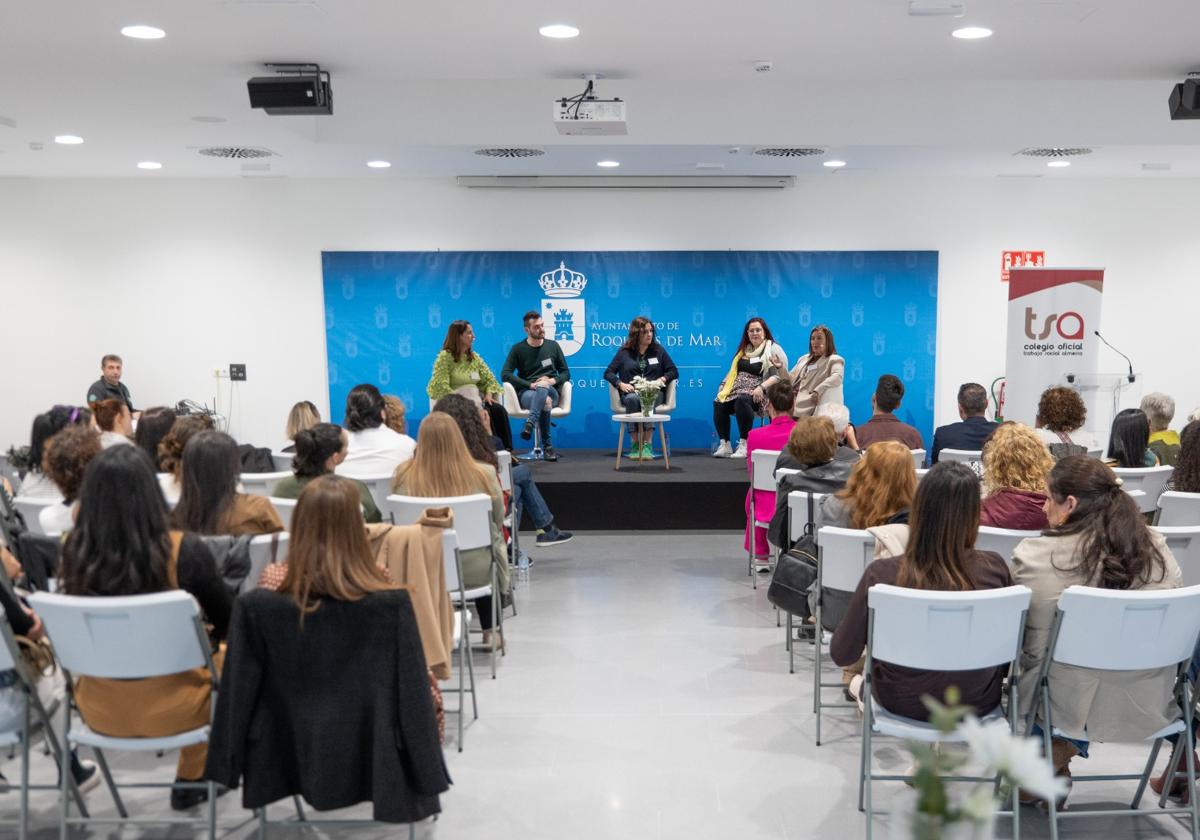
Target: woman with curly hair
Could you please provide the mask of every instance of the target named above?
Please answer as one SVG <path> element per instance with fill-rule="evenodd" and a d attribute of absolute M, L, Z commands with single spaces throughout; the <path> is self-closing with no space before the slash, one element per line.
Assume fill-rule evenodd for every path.
<path fill-rule="evenodd" d="M 1036 426 L 1042 440 L 1049 445 L 1062 444 L 1081 446 L 1087 449 L 1094 449 L 1097 445 L 1094 435 L 1081 430 L 1087 416 L 1086 406 L 1077 391 L 1064 386 L 1055 386 L 1045 390 L 1039 400 L 1036 419 Z"/>
<path fill-rule="evenodd" d="M 158 446 L 157 466 L 159 483 L 169 507 L 173 507 L 178 501 L 181 493 L 182 459 L 184 449 L 189 440 L 196 434 L 213 429 L 213 421 L 209 415 L 186 415 L 177 419 Z"/>
<path fill-rule="evenodd" d="M 985 442 L 982 451 L 984 488 L 987 495 L 981 506 L 981 525 L 1018 530 L 1042 530 L 1048 523 L 1044 508 L 1046 497 L 1044 492 L 1046 477 L 1055 464 L 1045 444 L 1035 431 L 1024 424 L 1009 422 L 998 426 Z"/>
<path fill-rule="evenodd" d="M 1181 448 L 1176 462 L 1169 489 L 1180 492 L 1200 493 L 1200 420 L 1192 420 L 1183 430 L 1180 436 Z"/>
<path fill-rule="evenodd" d="M 90 426 L 71 425 L 66 427 L 47 441 L 43 458 L 42 469 L 45 475 L 52 480 L 61 492 L 63 497 L 62 503 L 44 506 L 39 513 L 39 523 L 44 534 L 51 535 L 63 534 L 73 527 L 76 508 L 76 502 L 86 469 L 92 460 L 102 449 L 100 435 Z"/>
<path fill-rule="evenodd" d="M 52 480 L 41 471 L 46 445 L 49 439 L 68 426 L 74 425 L 89 426 L 93 416 L 90 409 L 72 406 L 57 405 L 48 411 L 35 417 L 32 425 L 30 445 L 16 452 L 9 450 L 10 464 L 19 470 L 21 476 L 20 495 L 24 497 L 53 498 L 59 496 L 60 492 Z"/>
<path fill-rule="evenodd" d="M 856 463 L 843 490 L 822 499 L 817 518 L 817 527 L 832 526 L 865 529 L 881 525 L 907 523 L 909 510 L 916 491 L 917 482 L 911 453 L 907 446 L 897 441 L 881 441 L 868 446 L 861 460 Z"/>

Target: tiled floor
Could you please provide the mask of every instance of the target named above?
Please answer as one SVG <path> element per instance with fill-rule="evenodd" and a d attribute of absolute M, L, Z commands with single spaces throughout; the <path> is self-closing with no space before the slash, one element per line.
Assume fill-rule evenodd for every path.
<path fill-rule="evenodd" d="M 519 617 L 506 622 L 509 649 L 495 681 L 488 679 L 483 655 L 478 660 L 480 719 L 468 726 L 463 754 L 446 747 L 454 787 L 442 800 L 444 812 L 437 822 L 420 827 L 417 837 L 498 840 L 509 838 L 645 838 L 651 840 L 854 838 L 864 836 L 864 820 L 857 810 L 858 718 L 854 710 L 828 712 L 823 721 L 824 746 L 814 747 L 809 651 L 799 651 L 796 675 L 788 675 L 786 653 L 763 587 L 753 590 L 746 575 L 740 535 L 700 535 L 581 535 L 569 544 L 535 551 L 536 565 L 518 590 Z M 1063 837 L 1186 837 L 1186 826 L 1172 821 L 1086 819 L 1064 824 Z M 1146 756 L 1140 748 L 1098 745 L 1087 772 L 1123 772 Z M 119 756 L 113 763 L 120 775 L 169 779 L 174 760 Z M 405 837 L 398 827 L 278 830 L 280 837 Z M 253 835 L 236 792 L 220 799 L 221 836 L 240 838 Z M 1072 794 L 1073 810 L 1095 803 L 1127 801 L 1126 787 L 1102 781 Z M 36 839 L 56 837 L 54 798 L 34 796 Z M 903 748 L 888 744 L 876 750 L 877 765 L 897 772 L 907 764 Z M 139 813 L 166 813 L 164 792 L 131 794 Z M 112 833 L 114 837 L 192 837 L 186 829 L 151 828 Z M 1045 818 L 1026 808 L 1021 824 L 1024 837 L 1048 837 Z M 0 795 L 0 819 L 14 813 L 16 797 Z M 97 810 L 109 810 L 103 791 L 88 795 Z M 884 806 L 896 785 L 880 785 L 876 799 Z M 362 817 L 370 810 L 362 805 L 337 816 Z M 37 758 L 38 777 L 52 773 L 46 759 Z M 886 820 L 878 819 L 875 836 L 887 838 Z M 18 766 L 6 760 L 0 769 L 13 778 Z M 1008 821 L 999 822 L 997 836 L 1011 836 Z M 277 805 L 271 815 L 284 817 L 288 809 Z"/>

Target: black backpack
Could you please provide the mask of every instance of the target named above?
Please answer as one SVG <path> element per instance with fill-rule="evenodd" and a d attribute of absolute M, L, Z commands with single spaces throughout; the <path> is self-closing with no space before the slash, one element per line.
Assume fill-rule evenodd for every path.
<path fill-rule="evenodd" d="M 249 535 L 233 536 L 224 535 L 215 536 L 206 535 L 200 537 L 215 559 L 217 571 L 232 594 L 236 596 L 251 570 L 250 544 L 254 536 Z"/>
<path fill-rule="evenodd" d="M 810 605 L 810 592 L 817 579 L 817 546 L 815 534 L 813 494 L 810 490 L 807 494 L 807 508 L 808 518 L 800 538 L 786 551 L 779 556 L 767 593 L 768 600 L 782 611 L 800 617 L 802 623 L 806 623 L 812 612 Z"/>

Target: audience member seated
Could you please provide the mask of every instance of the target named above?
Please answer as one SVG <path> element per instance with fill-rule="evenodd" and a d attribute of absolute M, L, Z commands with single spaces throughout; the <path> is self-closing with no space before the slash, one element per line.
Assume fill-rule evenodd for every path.
<path fill-rule="evenodd" d="M 159 444 L 157 462 L 158 480 L 165 499 L 171 508 L 178 503 L 181 494 L 183 452 L 187 444 L 196 434 L 213 429 L 213 421 L 209 415 L 198 414 L 179 417 Z"/>
<path fill-rule="evenodd" d="M 818 406 L 814 413 L 815 417 L 828 417 L 833 424 L 837 440 L 837 452 L 834 456 L 835 460 L 846 461 L 852 464 L 858 461 L 861 457 L 860 447 L 857 440 L 854 427 L 850 423 L 849 409 L 843 403 L 825 403 Z"/>
<path fill-rule="evenodd" d="M 158 458 L 158 446 L 174 424 L 177 416 L 174 409 L 166 407 L 159 406 L 146 409 L 141 412 L 134 434 L 134 443 L 146 453 L 157 470 Z"/>
<path fill-rule="evenodd" d="M 77 596 L 122 596 L 152 593 L 180 588 L 195 596 L 217 641 L 226 637 L 233 599 L 218 573 L 212 555 L 200 539 L 169 528 L 166 510 L 149 460 L 139 448 L 119 446 L 100 452 L 85 475 L 76 524 L 66 538 L 62 558 L 60 592 Z M 162 737 L 209 724 L 210 678 L 205 668 L 177 674 L 133 680 L 80 677 L 74 687 L 76 703 L 88 727 L 112 737 Z M 197 781 L 202 779 L 207 748 L 204 744 L 182 748 L 177 767 L 177 781 Z M 171 793 L 171 807 L 180 811 L 206 800 L 206 790 L 174 789 Z M 220 652 L 213 655 L 220 666 Z"/>
<path fill-rule="evenodd" d="M 983 446 L 983 484 L 986 495 L 981 506 L 981 524 L 990 527 L 1020 530 L 1040 530 L 1047 527 L 1045 486 L 1046 478 L 1055 463 L 1046 446 L 1036 431 L 1021 423 L 1007 422 L 997 427 Z"/>
<path fill-rule="evenodd" d="M 406 407 L 403 401 L 395 395 L 387 394 L 383 396 L 385 410 L 385 425 L 394 432 L 403 435 L 407 435 Z"/>
<path fill-rule="evenodd" d="M 61 504 L 48 505 L 39 512 L 39 523 L 44 534 L 53 535 L 65 533 L 73 527 L 76 502 L 86 469 L 92 460 L 102 450 L 99 434 L 89 426 L 67 426 L 47 442 L 43 462 L 43 472 L 55 483 L 64 498 Z"/>
<path fill-rule="evenodd" d="M 512 442 L 509 416 L 503 405 L 503 388 L 481 356 L 473 351 L 475 334 L 470 323 L 464 320 L 455 320 L 449 325 L 441 350 L 435 358 L 431 377 L 426 390 L 431 400 L 438 400 L 452 393 L 460 394 L 483 408 L 487 415 L 486 425 L 503 440 L 505 449 L 512 450 Z"/>
<path fill-rule="evenodd" d="M 1111 467 L 1130 468 L 1144 468 L 1158 465 L 1158 459 L 1149 446 L 1150 428 L 1147 416 L 1139 409 L 1124 409 L 1114 417 L 1105 464 Z"/>
<path fill-rule="evenodd" d="M 296 454 L 293 460 L 293 476 L 284 479 L 277 483 L 272 496 L 285 499 L 298 499 L 304 487 L 317 477 L 333 473 L 346 456 L 347 440 L 348 436 L 345 430 L 336 425 L 328 423 L 319 423 L 299 431 L 294 436 Z M 368 487 L 357 479 L 345 479 L 358 489 L 365 522 L 377 523 L 383 520 Z"/>
<path fill-rule="evenodd" d="M 866 567 L 845 616 L 833 634 L 829 652 L 834 662 L 845 668 L 852 667 L 864 653 L 868 639 L 868 590 L 877 583 L 923 590 L 966 592 L 1002 588 L 1014 583 L 1005 561 L 996 553 L 974 549 L 980 518 L 980 499 L 977 476 L 966 464 L 949 462 L 935 465 L 921 481 L 914 499 L 907 550 L 900 556 L 877 559 Z M 921 699 L 925 694 L 940 699 L 951 685 L 959 688 L 961 703 L 982 716 L 999 706 L 1007 667 L 948 672 L 903 668 L 875 659 L 872 666 L 873 699 L 889 712 L 925 722 L 930 714 Z M 850 685 L 851 696 L 861 699 L 862 676 L 855 676 Z"/>
<path fill-rule="evenodd" d="M 826 325 L 817 325 L 810 331 L 810 348 L 808 353 L 799 358 L 790 372 L 794 395 L 793 417 L 811 416 L 819 405 L 824 403 L 843 404 L 843 383 L 845 367 L 845 359 L 836 354 L 834 337 Z"/>
<path fill-rule="evenodd" d="M 1050 448 L 1052 456 L 1057 460 L 1068 455 L 1085 454 L 1098 446 L 1093 434 L 1081 430 L 1087 416 L 1085 403 L 1074 389 L 1063 386 L 1054 386 L 1045 390 L 1040 397 L 1036 416 L 1035 425 L 1042 439 Z"/>
<path fill-rule="evenodd" d="M 1181 449 L 1168 485 L 1168 489 L 1179 492 L 1200 493 L 1200 421 L 1191 421 L 1181 432 Z"/>
<path fill-rule="evenodd" d="M 789 545 L 787 532 L 788 496 L 793 491 L 806 491 L 828 494 L 844 489 L 855 462 L 837 459 L 838 444 L 833 421 L 824 416 L 802 416 L 796 420 L 785 447 L 777 460 L 776 469 L 784 468 L 799 470 L 795 474 L 778 475 L 775 508 L 768 532 L 769 542 L 785 548 Z"/>
<path fill-rule="evenodd" d="M 753 452 L 760 450 L 785 451 L 796 420 L 792 415 L 793 395 L 791 378 L 785 372 L 768 386 L 765 393 L 768 414 L 770 421 L 767 425 L 751 430 L 747 438 L 746 463 L 749 476 L 753 479 Z M 770 573 L 770 567 L 766 563 L 769 553 L 767 529 L 755 527 L 751 514 L 751 500 L 753 495 L 754 507 L 754 519 L 769 523 L 775 512 L 776 494 L 773 490 L 755 490 L 752 485 L 747 491 L 744 504 L 746 516 L 744 547 L 749 551 L 753 548 L 753 556 L 756 562 L 763 561 L 757 570 L 761 573 Z"/>
<path fill-rule="evenodd" d="M 289 453 L 295 451 L 295 441 L 298 434 L 302 431 L 311 428 L 322 421 L 316 405 L 307 399 L 294 404 L 289 413 L 285 432 L 287 440 L 291 442 L 282 448 L 281 452 Z"/>
<path fill-rule="evenodd" d="M 243 806 L 252 809 L 291 795 L 300 796 L 322 811 L 343 808 L 365 801 L 373 802 L 373 819 L 391 822 L 417 822 L 440 812 L 438 797 L 450 783 L 441 751 L 438 720 L 410 593 L 394 584 L 376 563 L 367 543 L 358 490 L 344 479 L 325 474 L 312 480 L 300 494 L 286 565 L 276 591 L 258 588 L 236 599 L 229 651 L 225 661 L 205 777 L 231 787 L 244 781 Z"/>
<path fill-rule="evenodd" d="M 90 426 L 93 412 L 85 408 L 70 406 L 55 406 L 49 411 L 35 417 L 32 425 L 30 445 L 24 458 L 20 453 L 10 461 L 21 473 L 20 495 L 24 497 L 45 498 L 58 498 L 61 494 L 57 486 L 42 470 L 45 447 L 48 440 L 69 425 Z"/>
<path fill-rule="evenodd" d="M 910 508 L 916 490 L 917 482 L 912 456 L 907 446 L 900 441 L 884 441 L 867 447 L 861 460 L 854 465 L 844 489 L 823 499 L 818 514 L 817 527 L 831 526 L 859 529 L 866 529 L 882 525 L 907 523 Z"/>
<path fill-rule="evenodd" d="M 491 497 L 491 545 L 461 552 L 464 585 L 469 589 L 493 583 L 494 566 L 502 593 L 509 591 L 509 574 L 503 531 L 504 503 L 495 468 L 478 463 L 474 460 L 454 419 L 445 413 L 434 411 L 424 418 L 419 429 L 419 445 L 413 458 L 396 468 L 392 489 L 395 494 L 418 497 L 452 497 L 483 493 Z M 484 646 L 503 648 L 504 642 L 498 631 L 493 632 L 493 596 L 486 596 L 475 601 L 480 624 L 484 631 Z"/>
<path fill-rule="evenodd" d="M 479 464 L 499 472 L 499 465 L 496 456 L 495 435 L 490 440 L 484 425 L 485 413 L 468 399 L 457 394 L 450 394 L 441 398 L 435 404 L 432 410 L 448 414 L 455 420 L 473 459 Z M 534 480 L 531 469 L 525 464 L 513 463 L 511 471 L 513 490 L 512 504 L 528 514 L 536 530 L 536 545 L 543 547 L 563 543 L 572 539 L 573 533 L 558 529 L 551 513 Z M 519 527 L 519 523 L 514 523 L 514 527 Z"/>
<path fill-rule="evenodd" d="M 102 448 L 108 448 L 114 445 L 127 445 L 132 444 L 133 426 L 132 415 L 126 403 L 116 399 L 106 399 L 91 404 L 97 426 L 101 432 L 100 436 Z"/>
<path fill-rule="evenodd" d="M 1078 455 L 1060 459 L 1048 476 L 1046 511 L 1050 525 L 1042 536 L 1021 541 L 1014 550 L 1014 579 L 1033 590 L 1027 617 L 1021 665 L 1020 697 L 1022 714 L 1028 713 L 1050 638 L 1058 597 L 1068 586 L 1081 585 L 1113 590 L 1172 589 L 1182 585 L 1181 572 L 1162 535 L 1148 528 L 1135 501 L 1124 491 L 1110 468 L 1098 460 Z M 1175 667 L 1136 673 L 1096 671 L 1055 664 L 1050 670 L 1051 704 L 1054 732 L 1052 761 L 1056 774 L 1070 778 L 1069 761 L 1076 755 L 1088 758 L 1088 741 L 1141 741 L 1171 722 L 1164 712 L 1169 706 L 1175 679 Z"/>
<path fill-rule="evenodd" d="M 998 424 L 987 419 L 986 414 L 988 403 L 987 391 L 979 383 L 966 383 L 960 387 L 957 400 L 960 422 L 938 427 L 935 431 L 929 460 L 931 464 L 937 463 L 940 451 L 945 448 L 950 449 L 977 451 L 981 449 L 985 440 L 996 428 Z"/>
<path fill-rule="evenodd" d="M 859 444 L 864 450 L 874 443 L 882 441 L 899 441 L 911 450 L 924 448 L 924 443 L 919 431 L 912 426 L 899 420 L 894 413 L 900 405 L 905 392 L 904 385 L 898 377 L 890 374 L 885 374 L 879 378 L 872 400 L 873 415 L 867 423 L 856 428 L 855 433 Z"/>
<path fill-rule="evenodd" d="M 765 401 L 765 384 L 778 373 L 786 372 L 786 353 L 777 345 L 764 319 L 752 316 L 746 323 L 735 354 L 714 400 L 714 425 L 720 442 L 714 457 L 745 457 L 748 436 L 753 425 L 755 416 L 759 414 Z M 736 416 L 739 438 L 736 449 L 731 448 L 731 415 Z"/>
<path fill-rule="evenodd" d="M 203 535 L 259 535 L 283 531 L 282 521 L 267 497 L 238 493 L 238 479 L 240 468 L 237 445 L 233 438 L 221 432 L 206 431 L 193 435 L 183 450 L 180 498 L 172 513 L 174 524 L 182 530 Z"/>
<path fill-rule="evenodd" d="M 1180 435 L 1169 428 L 1175 412 L 1175 402 L 1170 396 L 1159 392 L 1153 392 L 1143 397 L 1139 407 L 1147 416 L 1150 427 L 1149 447 L 1158 459 L 1159 464 L 1174 466 L 1178 457 L 1180 448 Z"/>
<path fill-rule="evenodd" d="M 416 442 L 405 434 L 399 433 L 385 425 L 388 419 L 383 397 L 375 385 L 361 384 L 353 388 L 347 396 L 344 421 L 349 437 L 346 459 L 336 469 L 337 474 L 352 477 L 375 477 L 393 473 L 398 465 L 412 459 Z"/>

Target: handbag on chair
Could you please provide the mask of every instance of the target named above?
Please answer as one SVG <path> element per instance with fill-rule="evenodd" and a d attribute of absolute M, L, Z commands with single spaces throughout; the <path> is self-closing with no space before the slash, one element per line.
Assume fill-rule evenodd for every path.
<path fill-rule="evenodd" d="M 780 554 L 767 592 L 768 600 L 779 609 L 798 617 L 805 623 L 810 616 L 809 593 L 817 579 L 817 547 L 814 528 L 814 503 L 811 491 L 807 499 L 808 520 L 801 536 L 788 550 Z"/>

